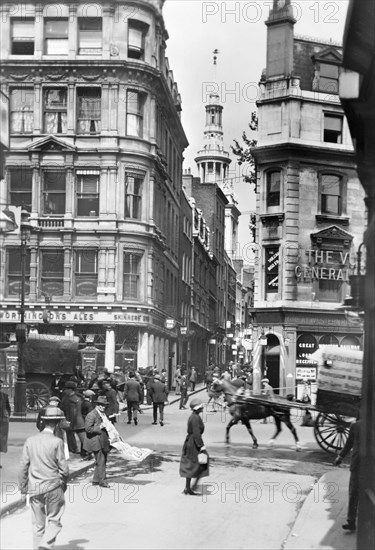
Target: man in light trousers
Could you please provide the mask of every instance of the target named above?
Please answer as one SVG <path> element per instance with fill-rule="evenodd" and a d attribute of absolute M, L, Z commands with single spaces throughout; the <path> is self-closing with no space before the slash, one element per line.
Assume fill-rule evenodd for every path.
<path fill-rule="evenodd" d="M 45 424 L 43 431 L 27 439 L 23 448 L 19 478 L 20 493 L 30 495 L 30 504 L 32 512 L 33 534 L 33 549 L 51 549 L 62 527 L 61 518 L 65 508 L 65 501 L 64 492 L 66 491 L 69 472 L 64 453 L 63 441 L 54 435 L 54 428 L 64 417 L 63 413 L 58 407 L 48 406 L 42 418 Z"/>

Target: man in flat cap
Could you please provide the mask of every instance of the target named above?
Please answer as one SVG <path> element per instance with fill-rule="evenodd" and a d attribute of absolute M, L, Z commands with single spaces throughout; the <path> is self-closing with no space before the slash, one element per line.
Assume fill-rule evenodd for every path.
<path fill-rule="evenodd" d="M 69 472 L 67 462 L 64 455 L 64 449 L 62 440 L 54 435 L 55 426 L 65 417 L 58 407 L 48 406 L 43 417 L 44 429 L 36 435 L 29 437 L 24 444 L 19 475 L 19 483 L 21 494 L 30 494 L 30 502 L 32 513 L 33 535 L 33 549 L 51 549 L 62 527 L 61 518 L 65 508 L 65 501 L 64 492 L 66 491 Z"/>

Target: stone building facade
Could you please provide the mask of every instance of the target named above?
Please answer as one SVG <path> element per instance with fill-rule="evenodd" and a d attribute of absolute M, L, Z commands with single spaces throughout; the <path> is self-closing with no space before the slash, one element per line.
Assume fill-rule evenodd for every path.
<path fill-rule="evenodd" d="M 109 2 L 65 2 L 55 5 L 46 2 L 8 3 L 2 5 L 1 31 L 2 65 L 1 85 L 10 102 L 10 148 L 5 154 L 5 176 L 1 183 L 0 202 L 26 208 L 33 229 L 28 246 L 26 268 L 26 323 L 36 331 L 79 336 L 84 371 L 101 368 L 158 366 L 172 369 L 176 357 L 178 304 L 180 201 L 182 182 L 182 154 L 188 143 L 180 121 L 181 99 L 165 54 L 167 35 L 162 14 L 163 0 L 143 0 L 135 3 L 117 0 Z M 7 346 L 11 344 L 19 317 L 20 267 L 19 236 L 1 235 L 1 256 L 0 309 L 2 361 L 7 361 Z M 45 308 L 50 311 L 50 323 L 42 324 L 42 318 Z"/>
<path fill-rule="evenodd" d="M 294 35 L 295 22 L 291 1 L 280 3 L 275 1 L 267 23 L 267 66 L 260 80 L 259 119 L 259 140 L 253 151 L 257 166 L 257 224 L 256 233 L 257 253 L 253 318 L 253 355 L 255 388 L 259 390 L 260 378 L 266 374 L 276 391 L 282 394 L 293 393 L 304 380 L 313 386 L 316 380 L 316 366 L 310 359 L 310 354 L 321 344 L 361 349 L 363 342 L 361 323 L 350 319 L 340 306 L 350 292 L 349 277 L 356 265 L 356 255 L 366 224 L 366 212 L 363 204 L 364 192 L 359 183 L 351 138 L 338 94 L 338 83 L 341 70 L 342 49 L 339 45 Z"/>

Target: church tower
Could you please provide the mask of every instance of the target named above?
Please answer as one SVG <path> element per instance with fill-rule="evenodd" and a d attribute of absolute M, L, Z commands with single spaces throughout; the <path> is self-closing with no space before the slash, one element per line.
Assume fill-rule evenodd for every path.
<path fill-rule="evenodd" d="M 238 228 L 240 212 L 237 207 L 237 201 L 234 193 L 233 184 L 229 177 L 229 166 L 231 162 L 228 151 L 225 150 L 224 143 L 224 136 L 222 120 L 223 110 L 223 106 L 217 93 L 211 93 L 205 108 L 206 115 L 203 146 L 199 151 L 195 159 L 198 169 L 198 176 L 202 185 L 207 184 L 216 184 L 222 191 L 226 197 L 228 202 L 225 207 L 225 234 L 224 238 L 225 246 L 225 250 L 231 259 L 235 258 L 237 254 L 238 242 Z M 214 57 L 214 65 L 216 65 L 216 57 Z"/>

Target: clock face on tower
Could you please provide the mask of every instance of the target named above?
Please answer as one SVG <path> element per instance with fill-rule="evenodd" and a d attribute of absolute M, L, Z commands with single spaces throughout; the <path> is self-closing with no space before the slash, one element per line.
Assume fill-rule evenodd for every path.
<path fill-rule="evenodd" d="M 276 5 L 277 9 L 283 8 L 285 6 L 286 0 L 277 0 Z"/>

